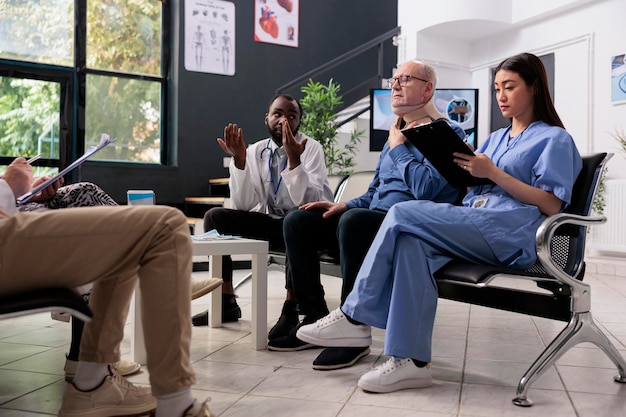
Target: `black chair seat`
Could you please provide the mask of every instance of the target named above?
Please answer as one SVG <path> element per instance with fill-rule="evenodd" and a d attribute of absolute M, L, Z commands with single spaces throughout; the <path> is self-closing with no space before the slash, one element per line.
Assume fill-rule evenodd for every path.
<path fill-rule="evenodd" d="M 0 318 L 6 318 L 15 317 L 42 312 L 53 311 L 67 312 L 84 321 L 88 321 L 92 318 L 92 313 L 88 305 L 76 289 L 70 288 L 46 288 L 0 296 Z"/>

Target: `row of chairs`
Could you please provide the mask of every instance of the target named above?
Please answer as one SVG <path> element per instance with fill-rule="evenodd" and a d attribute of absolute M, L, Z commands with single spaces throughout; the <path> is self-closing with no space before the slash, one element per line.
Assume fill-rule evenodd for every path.
<path fill-rule="evenodd" d="M 618 369 L 618 374 L 614 378 L 616 382 L 626 383 L 626 362 L 602 330 L 594 321 L 591 312 L 591 287 L 583 282 L 585 267 L 584 261 L 587 226 L 600 224 L 606 221 L 605 216 L 591 216 L 592 206 L 603 171 L 612 154 L 599 153 L 583 157 L 583 168 L 574 186 L 572 201 L 565 212 L 546 218 L 536 234 L 537 263 L 526 271 L 483 265 L 462 261 L 453 261 L 434 274 L 438 285 L 439 297 L 451 300 L 567 322 L 565 327 L 536 359 L 519 381 L 513 403 L 525 407 L 531 406 L 532 402 L 528 397 L 528 391 L 531 385 L 564 354 L 574 346 L 584 342 L 594 343 L 608 356 Z M 365 192 L 374 172 L 359 172 L 339 181 L 335 201 L 346 201 Z M 341 277 L 341 272 L 337 258 L 325 253 L 320 253 L 320 267 L 322 274 Z M 269 254 L 269 265 L 285 266 L 285 252 L 274 251 Z M 534 284 L 523 288 L 511 281 L 520 279 Z"/>

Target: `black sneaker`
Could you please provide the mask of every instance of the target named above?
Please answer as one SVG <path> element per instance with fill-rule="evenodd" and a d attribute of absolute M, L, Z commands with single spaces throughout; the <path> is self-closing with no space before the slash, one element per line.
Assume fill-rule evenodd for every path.
<path fill-rule="evenodd" d="M 296 326 L 288 335 L 273 339 L 268 342 L 268 350 L 273 351 L 281 351 L 285 352 L 294 351 L 298 351 L 316 347 L 318 346 L 302 341 L 296 337 L 296 329 L 300 326 Z"/>
<path fill-rule="evenodd" d="M 222 294 L 222 323 L 231 322 L 236 322 L 242 315 L 240 307 L 237 303 L 235 294 Z"/>
<path fill-rule="evenodd" d="M 308 315 L 300 322 L 285 336 L 270 340 L 268 343 L 268 350 L 279 351 L 297 351 L 317 347 L 316 345 L 305 342 L 297 338 L 296 334 L 299 328 L 302 326 L 316 322 L 320 317 L 316 315 L 314 316 Z"/>
<path fill-rule="evenodd" d="M 275 325 L 271 329 L 268 334 L 268 340 L 273 340 L 288 335 L 290 331 L 298 325 L 299 321 L 297 303 L 294 301 L 286 300 L 283 305 L 281 315 Z"/>
<path fill-rule="evenodd" d="M 193 326 L 207 326 L 208 324 L 208 310 L 205 311 L 197 314 L 192 317 L 192 322 Z"/>
<path fill-rule="evenodd" d="M 366 356 L 370 353 L 370 347 L 347 347 L 345 348 L 325 348 L 313 362 L 312 368 L 318 370 L 332 370 L 344 368 L 354 365 L 357 361 Z"/>
<path fill-rule="evenodd" d="M 222 294 L 222 323 L 229 322 L 236 322 L 241 316 L 241 310 L 237 303 L 235 294 Z M 208 310 L 197 314 L 192 317 L 192 324 L 195 326 L 208 326 Z"/>

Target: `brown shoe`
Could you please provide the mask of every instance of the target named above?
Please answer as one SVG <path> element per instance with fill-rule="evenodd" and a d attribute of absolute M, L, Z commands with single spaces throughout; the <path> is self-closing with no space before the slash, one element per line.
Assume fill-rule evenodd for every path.
<path fill-rule="evenodd" d="M 222 285 L 223 281 L 221 278 L 210 278 L 206 279 L 191 279 L 191 299 L 194 300 L 213 291 Z"/>
<path fill-rule="evenodd" d="M 156 409 L 156 399 L 152 396 L 150 388 L 135 386 L 123 377 L 116 373 L 109 367 L 110 376 L 105 377 L 99 386 L 89 391 L 80 391 L 72 382 L 65 385 L 61 408 L 58 417 L 100 417 L 123 416 L 138 416 L 150 414 Z"/>
<path fill-rule="evenodd" d="M 183 417 L 213 417 L 209 409 L 207 404 L 210 399 L 206 399 L 201 405 L 196 399 L 194 402 L 189 408 L 187 408 L 183 414 Z"/>

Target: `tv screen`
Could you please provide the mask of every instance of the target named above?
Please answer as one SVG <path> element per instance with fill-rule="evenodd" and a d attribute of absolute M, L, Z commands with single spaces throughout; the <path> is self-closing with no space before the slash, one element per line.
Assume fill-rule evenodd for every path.
<path fill-rule="evenodd" d="M 436 89 L 434 99 L 435 106 L 441 113 L 446 115 L 463 129 L 469 143 L 476 148 L 478 143 L 476 134 L 478 114 L 477 110 L 478 102 L 478 89 Z M 388 137 L 388 131 L 396 118 L 391 109 L 391 89 L 372 89 L 370 93 L 370 151 L 381 151 Z"/>

